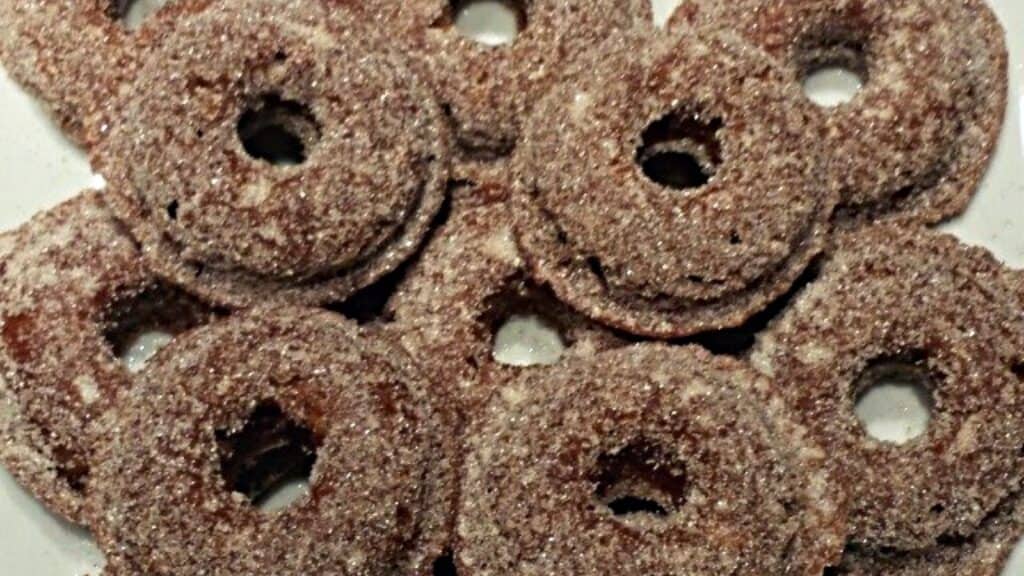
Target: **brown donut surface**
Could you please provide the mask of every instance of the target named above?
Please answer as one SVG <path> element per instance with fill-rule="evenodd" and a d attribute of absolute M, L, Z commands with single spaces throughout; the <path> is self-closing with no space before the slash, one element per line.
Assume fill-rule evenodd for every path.
<path fill-rule="evenodd" d="M 638 345 L 560 364 L 546 371 L 524 372 L 494 396 L 480 420 L 470 428 L 457 532 L 456 557 L 459 575 L 572 574 L 578 576 L 605 574 L 639 575 L 656 574 L 760 574 L 817 576 L 841 552 L 843 524 L 837 493 L 817 467 L 824 453 L 807 442 L 782 409 L 771 384 L 736 360 L 712 356 L 699 348 Z"/>
<path fill-rule="evenodd" d="M 1004 268 L 986 251 L 962 246 L 954 237 L 890 226 L 877 226 L 840 235 L 819 279 L 803 291 L 791 308 L 760 336 L 750 359 L 754 367 L 777 380 L 785 397 L 814 438 L 830 452 L 829 463 L 850 478 L 850 544 L 873 549 L 917 550 L 963 538 L 972 538 L 985 518 L 1020 489 L 1024 463 L 1024 371 L 1019 370 L 1024 341 L 1024 321 Z M 901 445 L 869 437 L 853 411 L 858 397 L 888 374 L 902 374 L 901 378 L 923 387 L 931 397 L 931 419 L 925 432 Z"/>
<path fill-rule="evenodd" d="M 865 83 L 851 101 L 825 111 L 828 129 L 819 146 L 834 152 L 832 173 L 842 187 L 840 217 L 853 220 L 888 218 L 934 223 L 964 211 L 986 170 L 1001 129 L 1007 100 L 1007 53 L 1002 26 L 984 0 L 743 0 L 724 2 L 716 0 L 685 0 L 670 21 L 669 28 L 683 28 L 695 24 L 733 30 L 776 57 L 796 85 L 820 67 L 838 65 L 856 72 Z"/>
<path fill-rule="evenodd" d="M 648 0 L 512 0 L 507 4 L 518 12 L 521 30 L 510 45 L 488 46 L 466 37 L 455 27 L 455 17 L 465 2 L 458 0 L 411 0 L 404 2 L 372 0 L 363 4 L 367 17 L 384 29 L 393 30 L 391 37 L 431 82 L 454 127 L 462 169 L 473 175 L 481 171 L 480 163 L 506 156 L 516 147 L 521 124 L 538 98 L 546 92 L 565 69 L 592 52 L 593 47 L 613 32 L 638 27 L 651 30 L 651 9 Z"/>
<path fill-rule="evenodd" d="M 655 37 L 637 33 L 608 41 L 588 71 L 552 90 L 536 107 L 526 127 L 517 163 L 519 186 L 515 199 L 518 241 L 536 279 L 551 286 L 559 298 L 596 320 L 642 336 L 677 337 L 738 325 L 786 291 L 822 247 L 836 198 L 824 180 L 824 163 L 818 155 L 818 114 L 767 56 L 757 50 L 721 35 L 701 35 L 689 32 Z"/>
<path fill-rule="evenodd" d="M 120 317 L 120 311 L 142 313 L 134 302 L 158 308 L 167 328 L 176 332 L 201 321 L 205 314 L 201 306 L 186 299 L 172 297 L 144 267 L 139 249 L 114 220 L 98 192 L 87 192 L 39 215 L 15 231 L 4 234 L 0 254 L 0 380 L 0 461 L 17 479 L 53 510 L 76 522 L 83 522 L 83 495 L 90 486 L 89 441 L 87 431 L 92 420 L 109 409 L 118 393 L 132 386 L 133 376 L 116 355 L 117 334 L 124 332 L 129 319 Z"/>
<path fill-rule="evenodd" d="M 455 489 L 451 444 L 440 436 L 450 421 L 447 411 L 398 348 L 365 337 L 355 325 L 328 311 L 259 308 L 194 331 L 165 348 L 141 374 L 140 383 L 98 427 L 103 437 L 97 449 L 96 488 L 90 493 L 89 507 L 100 546 L 108 556 L 108 571 L 119 573 L 185 576 L 190 575 L 428 574 L 432 557 L 446 541 Z M 251 488 L 260 486 L 266 473 L 293 462 L 291 451 L 313 458 L 308 493 L 283 510 L 264 512 L 253 505 Z"/>
<path fill-rule="evenodd" d="M 0 5 L 0 59 L 11 76 L 38 96 L 50 110 L 59 125 L 76 142 L 90 148 L 107 136 L 119 100 L 138 71 L 141 55 L 155 39 L 150 30 L 160 20 L 165 27 L 183 13 L 199 9 L 206 0 L 177 0 L 161 10 L 136 31 L 128 30 L 123 21 L 130 2 L 111 0 L 1 0 Z"/>
<path fill-rule="evenodd" d="M 455 387 L 464 410 L 471 411 L 481 406 L 500 383 L 523 369 L 539 369 L 543 367 L 516 367 L 500 364 L 494 357 L 495 336 L 502 323 L 514 315 L 533 315 L 558 332 L 566 348 L 559 361 L 623 344 L 610 331 L 582 317 L 532 283 L 514 240 L 510 210 L 502 199 L 480 202 L 489 192 L 477 189 L 464 189 L 457 193 L 449 220 L 440 228 L 389 303 L 391 322 L 389 328 L 395 332 L 405 347 L 434 377 Z"/>
<path fill-rule="evenodd" d="M 247 0 L 218 2 L 175 26 L 176 32 L 150 53 L 113 132 L 97 155 L 116 192 L 110 203 L 143 245 L 150 265 L 156 272 L 188 290 L 225 306 L 240 307 L 267 300 L 295 303 L 317 303 L 340 300 L 394 268 L 416 250 L 443 198 L 448 174 L 447 128 L 439 107 L 397 56 L 343 7 L 300 1 Z M 259 144 L 266 138 L 291 144 L 283 149 L 268 149 Z"/>

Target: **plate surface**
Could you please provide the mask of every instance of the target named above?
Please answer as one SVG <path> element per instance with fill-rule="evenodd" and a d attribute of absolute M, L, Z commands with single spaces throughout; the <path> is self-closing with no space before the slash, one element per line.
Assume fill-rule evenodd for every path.
<path fill-rule="evenodd" d="M 0 67 L 0 230 L 13 228 L 40 210 L 50 207 L 86 188 L 102 186 L 103 179 L 91 173 L 86 157 L 64 138 L 35 102 L 11 81 Z M 1024 4 L 1018 0 L 990 0 L 1006 29 L 1011 56 L 1010 96 L 1007 116 L 998 151 L 981 190 L 966 215 L 944 227 L 968 243 L 986 246 L 1010 266 L 1024 268 Z M 0 556 L 3 566 L 2 573 L 14 576 L 77 576 L 100 573 L 103 558 L 91 543 L 88 533 L 54 518 L 14 482 L 7 473 L 0 469 Z M 1022 542 L 1005 572 L 1007 576 L 1024 574 L 1024 546 Z M 657 22 L 664 22 L 677 0 L 653 0 Z M 156 0 L 139 0 L 149 4 Z"/>

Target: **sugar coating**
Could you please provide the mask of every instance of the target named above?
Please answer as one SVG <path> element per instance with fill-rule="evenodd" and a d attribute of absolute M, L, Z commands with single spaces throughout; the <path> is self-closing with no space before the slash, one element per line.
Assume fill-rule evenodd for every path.
<path fill-rule="evenodd" d="M 985 519 L 971 536 L 966 538 L 954 538 L 922 550 L 906 552 L 849 550 L 834 573 L 841 576 L 1001 576 L 1014 548 L 1024 533 L 1024 500 L 1019 492 L 1015 492 Z"/>
<path fill-rule="evenodd" d="M 824 163 L 818 152 L 819 116 L 767 56 L 756 49 L 721 35 L 704 35 L 687 31 L 653 38 L 640 33 L 616 36 L 596 52 L 588 70 L 551 91 L 537 106 L 527 124 L 516 161 L 517 192 L 513 200 L 518 241 L 535 277 L 553 288 L 559 298 L 598 321 L 643 336 L 676 337 L 738 325 L 786 290 L 823 246 L 836 196 L 824 179 Z M 637 160 L 645 130 L 673 113 L 685 127 L 675 142 L 695 146 L 711 178 L 705 185 L 681 191 L 648 179 Z M 685 123 L 703 126 L 687 130 Z"/>
<path fill-rule="evenodd" d="M 733 30 L 775 56 L 796 85 L 821 65 L 843 65 L 859 73 L 866 82 L 851 102 L 824 111 L 828 127 L 818 146 L 833 152 L 831 173 L 841 185 L 840 220 L 892 219 L 934 223 L 964 211 L 986 170 L 1001 129 L 1007 101 L 1007 53 L 1003 29 L 985 0 L 744 0 L 725 2 L 714 0 L 685 0 L 669 22 L 670 29 L 698 25 Z"/>
<path fill-rule="evenodd" d="M 812 434 L 830 453 L 829 463 L 851 478 L 850 543 L 872 548 L 921 549 L 955 538 L 972 537 L 982 520 L 1020 488 L 1024 463 L 1021 452 L 1024 417 L 1024 374 L 1016 369 L 1024 346 L 1024 320 L 1006 270 L 986 251 L 961 245 L 955 238 L 926 231 L 882 225 L 840 234 L 819 279 L 810 285 L 784 314 L 759 337 L 751 356 L 752 366 L 780 382 L 782 393 Z M 854 414 L 855 398 L 872 382 L 861 378 L 876 365 L 890 363 L 916 366 L 933 398 L 931 421 L 925 434 L 902 445 L 882 443 L 868 436 Z"/>
<path fill-rule="evenodd" d="M 108 139 L 95 155 L 115 194 L 110 203 L 143 245 L 150 266 L 160 275 L 207 299 L 232 308 L 269 300 L 293 303 L 317 303 L 342 299 L 391 270 L 415 251 L 441 204 L 448 175 L 448 139 L 446 122 L 430 94 L 380 39 L 343 8 L 315 2 L 258 0 L 224 1 L 212 3 L 196 15 L 178 20 L 164 42 L 150 53 Z M 265 108 L 269 99 L 307 108 L 313 119 L 297 131 L 308 157 L 300 165 L 280 166 L 248 155 L 236 130 L 245 110 Z"/>
<path fill-rule="evenodd" d="M 5 409 L 0 410 L 0 459 L 11 473 L 47 505 L 74 522 L 82 522 L 82 497 L 89 486 L 88 429 L 93 419 L 109 409 L 118 393 L 130 387 L 134 380 L 115 355 L 105 336 L 120 303 L 157 287 L 157 279 L 144 269 L 139 249 L 115 221 L 99 193 L 87 192 L 39 215 L 6 236 L 6 248 L 0 261 L 0 363 Z M 189 310 L 200 316 L 199 307 Z"/>
<path fill-rule="evenodd" d="M 520 12 L 524 26 L 511 44 L 498 46 L 484 45 L 462 35 L 455 25 L 455 7 L 460 3 L 449 0 L 411 0 L 403 2 L 371 0 L 359 4 L 366 17 L 381 29 L 392 31 L 390 37 L 431 84 L 455 128 L 458 160 L 456 170 L 460 178 L 470 178 L 478 181 L 500 176 L 504 163 L 495 161 L 508 155 L 517 145 L 521 125 L 536 102 L 568 67 L 590 54 L 594 46 L 615 31 L 638 28 L 653 32 L 650 3 L 646 0 L 515 0 L 508 3 Z"/>
<path fill-rule="evenodd" d="M 563 356 L 586 355 L 624 343 L 609 331 L 580 316 L 529 281 L 527 269 L 515 243 L 510 212 L 504 201 L 504 188 L 497 193 L 470 187 L 459 191 L 453 203 L 452 215 L 431 240 L 419 260 L 399 287 L 389 305 L 392 322 L 389 326 L 409 352 L 438 380 L 453 386 L 463 410 L 470 413 L 481 406 L 499 384 L 524 369 L 541 371 L 544 367 L 523 368 L 501 365 L 493 359 L 495 331 L 510 314 L 538 314 L 557 328 L 567 347 Z M 488 201 L 480 200 L 494 193 L 500 198 Z"/>
<path fill-rule="evenodd" d="M 166 575 L 313 574 L 426 574 L 433 554 L 440 554 L 450 526 L 455 483 L 451 445 L 442 433 L 449 421 L 447 409 L 398 349 L 367 337 L 353 324 L 335 314 L 319 310 L 258 308 L 191 332 L 162 351 L 140 376 L 140 384 L 125 395 L 120 405 L 97 425 L 100 439 L 95 470 L 96 489 L 90 492 L 88 508 L 98 542 L 108 557 L 109 573 Z M 280 512 L 263 513 L 243 496 L 228 490 L 220 471 L 217 435 L 240 429 L 255 406 L 265 401 L 275 401 L 289 417 L 307 426 L 318 440 L 317 457 L 310 480 L 310 494 Z"/>
<path fill-rule="evenodd" d="M 641 344 L 563 363 L 546 371 L 524 372 L 493 397 L 479 421 L 470 428 L 457 532 L 456 557 L 459 573 L 470 576 L 529 574 L 691 574 L 695 575 L 762 574 L 819 576 L 826 565 L 838 557 L 842 547 L 842 490 L 832 490 L 818 465 L 824 454 L 807 440 L 781 407 L 772 384 L 735 360 L 712 356 L 699 348 Z M 603 501 L 602 485 L 611 479 L 613 496 L 632 494 L 662 502 L 666 515 L 638 514 L 615 516 Z M 609 479 L 604 462 L 620 460 L 627 477 Z"/>
<path fill-rule="evenodd" d="M 0 5 L 0 59 L 13 78 L 33 92 L 49 109 L 64 132 L 79 144 L 91 149 L 106 137 L 113 116 L 139 68 L 141 56 L 158 37 L 152 34 L 151 28 L 157 21 L 168 27 L 181 13 L 198 8 L 206 0 L 178 0 L 163 8 L 137 31 L 133 32 L 122 26 L 113 2 L 100 0 L 1 0 Z"/>

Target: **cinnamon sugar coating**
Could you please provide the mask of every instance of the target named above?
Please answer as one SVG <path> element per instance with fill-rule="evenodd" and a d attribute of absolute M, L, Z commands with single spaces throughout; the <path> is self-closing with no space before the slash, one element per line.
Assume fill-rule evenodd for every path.
<path fill-rule="evenodd" d="M 833 489 L 818 467 L 825 454 L 806 440 L 782 409 L 772 385 L 736 360 L 712 356 L 699 348 L 639 345 L 567 362 L 544 371 L 525 372 L 494 396 L 480 420 L 470 428 L 457 534 L 456 557 L 459 573 L 469 576 L 565 573 L 583 576 L 601 574 L 762 574 L 818 576 L 842 549 L 841 491 Z"/>
<path fill-rule="evenodd" d="M 874 549 L 918 550 L 962 538 L 973 539 L 981 522 L 1020 489 L 1024 468 L 1024 373 L 1017 368 L 1024 345 L 1024 320 L 1005 269 L 986 251 L 961 245 L 954 237 L 893 226 L 877 226 L 841 234 L 818 280 L 810 285 L 781 317 L 760 336 L 750 359 L 754 367 L 778 381 L 784 396 L 815 439 L 830 450 L 829 464 L 850 478 L 850 543 Z M 885 371 L 898 371 L 931 394 L 931 419 L 924 434 L 903 444 L 884 442 L 869 436 L 853 412 L 857 396 L 884 378 Z"/>
<path fill-rule="evenodd" d="M 495 176 L 496 172 L 488 167 L 497 159 L 508 155 L 517 145 L 521 125 L 537 101 L 566 69 L 589 54 L 595 45 L 612 33 L 637 27 L 653 33 L 651 9 L 649 0 L 513 0 L 507 4 L 518 12 L 521 29 L 511 44 L 490 46 L 466 37 L 454 26 L 460 2 L 451 0 L 411 0 L 403 2 L 371 0 L 360 4 L 367 18 L 382 29 L 393 30 L 391 37 L 430 83 L 449 116 L 456 135 L 459 177 Z"/>
<path fill-rule="evenodd" d="M 451 421 L 443 404 L 398 349 L 366 337 L 355 325 L 332 313 L 313 310 L 259 308 L 197 330 L 167 346 L 142 373 L 139 384 L 97 428 L 102 431 L 95 472 L 98 488 L 90 493 L 89 508 L 99 544 L 107 555 L 110 573 L 166 575 L 313 574 L 429 574 L 430 562 L 447 540 L 455 488 L 451 443 L 442 435 Z M 294 426 L 306 428 L 316 444 L 308 494 L 281 511 L 263 512 L 225 481 L 223 442 L 247 427 L 251 415 L 267 404 L 276 406 Z"/>
<path fill-rule="evenodd" d="M 589 70 L 552 90 L 533 110 L 516 160 L 518 188 L 512 204 L 517 212 L 517 239 L 536 279 L 551 286 L 559 298 L 598 321 L 643 336 L 676 337 L 738 325 L 786 290 L 822 248 L 836 197 L 824 178 L 824 163 L 818 154 L 819 116 L 764 53 L 727 37 L 687 31 L 653 38 L 639 33 L 616 37 L 596 53 Z M 678 181 L 681 176 L 705 181 Z"/>
<path fill-rule="evenodd" d="M 513 315 L 535 315 L 557 330 L 566 348 L 559 362 L 578 355 L 589 355 L 624 343 L 609 331 L 572 311 L 550 294 L 530 282 L 525 264 L 514 241 L 510 211 L 503 198 L 480 202 L 490 192 L 472 188 L 457 191 L 450 219 L 440 228 L 389 303 L 390 315 L 393 321 L 388 327 L 409 351 L 435 379 L 453 386 L 464 410 L 469 413 L 479 408 L 501 382 L 524 370 L 544 370 L 546 366 L 518 367 L 501 364 L 494 359 L 495 336 L 502 323 Z"/>
<path fill-rule="evenodd" d="M 152 27 L 170 26 L 181 15 L 201 8 L 206 0 L 175 0 L 152 16 L 139 30 L 131 31 L 123 23 L 125 3 L 111 0 L 1 0 L 0 5 L 0 59 L 13 78 L 34 93 L 50 110 L 59 126 L 78 144 L 91 148 L 105 138 L 120 100 L 138 71 L 142 54 L 159 36 L 152 33 Z"/>
<path fill-rule="evenodd" d="M 117 356 L 109 335 L 119 329 L 117 313 L 135 298 L 150 298 L 152 305 L 173 310 L 176 316 L 168 330 L 182 330 L 200 321 L 206 313 L 202 307 L 185 299 L 173 299 L 145 269 L 138 248 L 114 220 L 99 193 L 87 192 L 39 215 L 13 232 L 5 233 L 0 261 L 0 398 L 0 460 L 11 473 L 49 507 L 74 522 L 83 523 L 83 495 L 90 488 L 89 427 L 92 421 L 110 408 L 118 394 L 133 385 L 133 377 Z"/>
<path fill-rule="evenodd" d="M 115 191 L 111 204 L 143 245 L 149 264 L 158 274 L 200 296 L 226 306 L 241 307 L 264 301 L 311 303 L 340 300 L 394 268 L 415 251 L 443 199 L 448 173 L 448 126 L 432 97 L 394 52 L 345 8 L 307 1 L 225 0 L 175 24 L 175 32 L 150 54 L 108 140 L 96 155 Z M 259 148 L 261 134 L 287 133 L 294 149 L 284 151 L 295 164 L 285 165 Z"/>
<path fill-rule="evenodd" d="M 1007 102 L 1007 50 L 1002 27 L 985 0 L 744 0 L 725 2 L 714 0 L 685 0 L 670 21 L 669 28 L 684 28 L 694 24 L 732 30 L 772 54 L 787 72 L 795 86 L 821 66 L 842 66 L 860 75 L 865 84 L 850 102 L 824 111 L 828 127 L 819 146 L 833 152 L 831 173 L 841 186 L 841 220 L 895 219 L 934 223 L 963 212 L 979 185 L 998 141 Z"/>

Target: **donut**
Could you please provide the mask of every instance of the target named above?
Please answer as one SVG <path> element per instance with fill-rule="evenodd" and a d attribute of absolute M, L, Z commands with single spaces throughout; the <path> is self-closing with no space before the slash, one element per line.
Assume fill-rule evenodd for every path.
<path fill-rule="evenodd" d="M 51 509 L 77 523 L 83 522 L 83 498 L 91 485 L 88 431 L 91 421 L 110 408 L 120 392 L 133 386 L 134 376 L 117 356 L 120 341 L 148 321 L 173 334 L 206 320 L 211 313 L 200 304 L 164 286 L 144 268 L 138 247 L 114 220 L 99 193 L 90 191 L 38 215 L 15 231 L 4 233 L 0 255 L 0 406 L 0 462 L 22 484 Z"/>
<path fill-rule="evenodd" d="M 692 24 L 732 30 L 776 57 L 794 85 L 822 67 L 842 66 L 858 74 L 865 84 L 850 102 L 825 110 L 827 130 L 817 146 L 834 152 L 831 172 L 841 189 L 839 220 L 858 222 L 881 219 L 934 223 L 963 212 L 977 189 L 994 150 L 1001 129 L 1007 101 L 1007 51 L 1002 27 L 984 0 L 832 0 L 742 0 L 724 3 L 714 0 L 685 0 L 670 19 L 669 28 L 685 28 Z"/>
<path fill-rule="evenodd" d="M 223 0 L 176 24 L 176 32 L 149 53 L 111 134 L 95 155 L 114 192 L 109 203 L 143 246 L 148 265 L 159 275 L 204 299 L 232 309 L 265 302 L 316 304 L 341 300 L 389 272 L 415 251 L 443 201 L 448 177 L 448 130 L 439 107 L 399 58 L 343 7 L 299 0 Z"/>
<path fill-rule="evenodd" d="M 457 190 L 451 216 L 427 245 L 423 254 L 399 285 L 388 305 L 389 330 L 395 333 L 405 347 L 437 381 L 449 382 L 456 388 L 463 410 L 468 413 L 483 405 L 498 384 L 525 368 L 503 364 L 495 359 L 496 336 L 502 324 L 514 316 L 535 317 L 556 331 L 565 347 L 556 361 L 579 355 L 587 355 L 624 343 L 609 331 L 578 315 L 547 292 L 532 284 L 514 241 L 511 218 L 502 198 L 486 201 L 481 199 L 508 193 L 475 188 Z"/>
<path fill-rule="evenodd" d="M 367 19 L 392 32 L 390 36 L 430 82 L 452 124 L 456 141 L 457 170 L 461 177 L 484 179 L 481 174 L 497 177 L 504 168 L 494 169 L 495 160 L 505 158 L 516 148 L 521 124 L 538 98 L 548 90 L 564 70 L 591 52 L 594 46 L 612 32 L 638 27 L 650 30 L 652 19 L 650 3 L 645 0 L 512 0 L 506 3 L 518 16 L 520 30 L 511 43 L 497 46 L 483 44 L 463 35 L 455 24 L 458 13 L 468 3 L 461 0 L 411 0 L 404 2 L 372 0 L 361 3 Z"/>
<path fill-rule="evenodd" d="M 639 336 L 671 338 L 737 326 L 786 291 L 823 247 L 836 197 L 826 180 L 815 134 L 821 129 L 820 117 L 762 52 L 722 35 L 692 33 L 663 35 L 654 39 L 636 32 L 615 37 L 598 50 L 588 71 L 555 88 L 537 104 L 524 130 L 523 142 L 515 161 L 517 180 L 512 206 L 517 218 L 517 240 L 536 280 L 551 287 L 558 297 L 592 319 Z"/>
<path fill-rule="evenodd" d="M 111 573 L 166 575 L 219 574 L 427 574 L 434 555 L 441 553 L 451 527 L 456 480 L 445 405 L 397 347 L 364 337 L 355 324 L 329 311 L 295 308 L 256 308 L 195 330 L 164 348 L 140 375 L 140 383 L 125 394 L 120 406 L 99 421 L 94 490 L 89 493 L 87 510 Z M 297 467 L 309 473 L 309 492 L 281 510 L 263 511 L 254 505 L 268 482 Z"/>
<path fill-rule="evenodd" d="M 963 246 L 951 236 L 889 224 L 839 234 L 818 280 L 807 287 L 790 308 L 760 335 L 749 359 L 754 368 L 780 382 L 782 394 L 811 436 L 831 453 L 829 463 L 850 478 L 849 544 L 871 549 L 920 550 L 947 541 L 973 537 L 982 521 L 1021 488 L 1024 466 L 1024 371 L 1020 370 L 1024 340 L 1024 320 L 1008 272 L 985 250 Z M 858 397 L 893 374 L 923 390 L 931 398 L 931 419 L 924 433 L 902 444 L 876 439 L 867 433 L 853 410 Z"/>
<path fill-rule="evenodd" d="M 734 359 L 712 356 L 699 347 L 671 347 L 661 344 L 641 344 L 566 362 L 545 371 L 524 372 L 495 394 L 480 419 L 469 429 L 456 536 L 456 562 L 459 575 L 572 574 L 582 576 L 601 574 L 764 574 L 817 576 L 842 551 L 842 495 L 822 472 L 823 451 L 807 441 L 782 407 L 770 382 Z"/>
<path fill-rule="evenodd" d="M 177 0 L 160 10 L 134 32 L 123 23 L 131 1 L 75 0 L 1 0 L 0 8 L 0 59 L 11 76 L 41 99 L 64 132 L 79 144 L 91 149 L 106 136 L 117 104 L 137 72 L 141 55 L 157 39 L 150 31 L 155 22 L 171 23 L 181 14 L 200 8 L 206 0 Z"/>
<path fill-rule="evenodd" d="M 847 551 L 841 564 L 833 569 L 837 576 L 999 576 L 1010 573 L 1005 572 L 1008 560 L 1019 540 L 1024 534 L 1024 501 L 1019 492 L 1010 497 L 988 516 L 970 537 L 948 538 L 937 544 L 922 550 L 908 551 L 867 551 L 855 548 Z"/>

